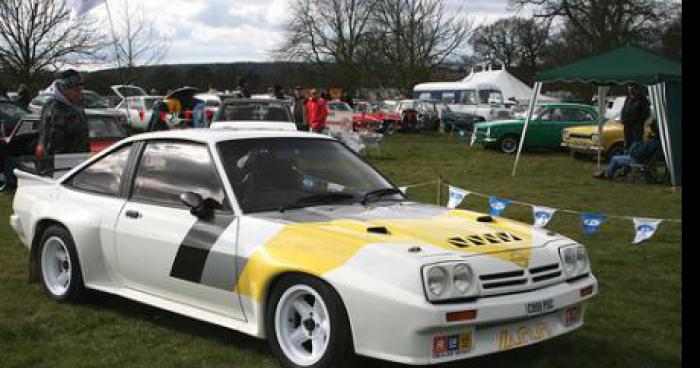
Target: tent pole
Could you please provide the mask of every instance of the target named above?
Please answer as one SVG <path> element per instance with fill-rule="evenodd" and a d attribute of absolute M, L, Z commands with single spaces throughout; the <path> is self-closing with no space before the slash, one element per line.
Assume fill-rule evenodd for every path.
<path fill-rule="evenodd" d="M 650 93 L 659 130 L 659 133 L 666 164 L 671 178 L 671 184 L 674 189 L 676 187 L 675 172 L 675 168 L 673 164 L 673 157 L 670 137 L 670 133 L 668 127 L 668 120 L 666 108 L 665 89 L 665 85 L 663 82 L 650 86 Z"/>
<path fill-rule="evenodd" d="M 605 119 L 605 115 L 606 107 L 607 103 L 606 98 L 609 87 L 598 85 L 598 117 L 597 121 L 598 129 L 598 136 L 597 159 L 597 170 L 601 170 L 601 164 L 603 145 L 603 126 Z"/>
<path fill-rule="evenodd" d="M 515 177 L 516 173 L 517 167 L 523 146 L 527 129 L 533 113 L 534 108 L 536 104 L 538 95 L 541 88 L 542 82 L 536 82 L 533 88 L 533 94 L 529 104 L 524 126 L 521 135 L 518 149 L 512 172 L 512 177 Z"/>

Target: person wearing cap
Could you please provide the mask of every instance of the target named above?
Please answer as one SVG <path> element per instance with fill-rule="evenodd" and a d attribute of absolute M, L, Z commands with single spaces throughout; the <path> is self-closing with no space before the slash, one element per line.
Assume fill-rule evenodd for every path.
<path fill-rule="evenodd" d="M 328 115 L 328 110 L 326 100 L 320 97 L 319 92 L 315 89 L 311 89 L 311 96 L 306 104 L 306 113 L 307 121 L 312 132 L 321 133 L 326 129 L 326 119 Z"/>
<path fill-rule="evenodd" d="M 643 92 L 641 86 L 635 82 L 628 85 L 628 95 L 625 100 L 621 113 L 621 122 L 623 126 L 624 136 L 625 151 L 629 153 L 629 150 L 635 143 L 639 145 L 643 142 L 644 128 L 644 124 L 650 114 L 650 103 Z"/>
<path fill-rule="evenodd" d="M 37 160 L 37 168 L 40 174 L 52 176 L 54 169 L 54 155 L 61 153 L 79 153 L 90 152 L 89 135 L 86 116 L 83 109 L 78 105 L 84 85 L 84 81 L 81 75 L 73 69 L 60 72 L 59 76 L 44 93 L 49 99 L 42 108 L 41 115 L 38 141 L 35 152 Z"/>

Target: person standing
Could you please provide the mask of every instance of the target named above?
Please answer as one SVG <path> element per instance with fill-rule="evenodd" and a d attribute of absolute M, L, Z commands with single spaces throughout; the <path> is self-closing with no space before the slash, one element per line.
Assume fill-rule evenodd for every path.
<path fill-rule="evenodd" d="M 37 168 L 40 174 L 52 176 L 55 168 L 55 155 L 61 153 L 77 153 L 90 152 L 89 136 L 87 120 L 83 109 L 78 106 L 84 85 L 84 80 L 78 72 L 71 68 L 60 73 L 59 78 L 55 80 L 45 92 L 49 99 L 42 108 L 41 115 L 38 141 L 35 152 L 37 160 Z"/>
<path fill-rule="evenodd" d="M 308 126 L 305 120 L 305 105 L 306 99 L 300 87 L 296 86 L 294 89 L 294 95 L 293 114 L 294 120 L 298 130 L 308 130 Z"/>
<path fill-rule="evenodd" d="M 245 78 L 241 78 L 239 81 L 237 88 L 243 95 L 244 98 L 249 98 L 252 96 L 251 95 L 247 87 L 247 82 Z"/>
<path fill-rule="evenodd" d="M 644 124 L 650 114 L 650 105 L 649 101 L 644 94 L 640 85 L 636 83 L 632 83 L 628 85 L 628 95 L 625 100 L 621 113 L 621 121 L 624 131 L 625 150 L 627 153 L 634 143 L 641 144 L 643 140 L 644 128 Z"/>
<path fill-rule="evenodd" d="M 311 96 L 306 104 L 306 116 L 311 132 L 322 133 L 326 127 L 326 119 L 328 115 L 328 110 L 326 100 L 320 97 L 319 92 L 315 89 L 311 89 Z"/>
<path fill-rule="evenodd" d="M 26 84 L 22 83 L 19 87 L 17 96 L 16 103 L 24 109 L 27 110 L 28 106 L 32 99 L 31 93 L 29 90 L 28 86 Z"/>

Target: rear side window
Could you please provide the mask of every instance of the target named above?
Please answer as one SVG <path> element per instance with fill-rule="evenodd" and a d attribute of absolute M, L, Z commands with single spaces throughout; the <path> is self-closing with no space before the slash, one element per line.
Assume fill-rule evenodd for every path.
<path fill-rule="evenodd" d="M 221 208 L 227 208 L 224 191 L 206 146 L 201 144 L 181 142 L 150 142 L 146 147 L 140 161 L 136 174 L 131 199 L 170 206 L 180 207 L 184 206 L 180 200 L 180 195 L 186 192 L 194 192 L 199 194 L 205 199 L 210 198 L 217 202 Z"/>
<path fill-rule="evenodd" d="M 71 179 L 69 186 L 79 189 L 97 193 L 116 196 L 119 192 L 124 171 L 126 167 L 131 145 L 121 148 L 111 153 L 99 160 L 86 167 Z"/>

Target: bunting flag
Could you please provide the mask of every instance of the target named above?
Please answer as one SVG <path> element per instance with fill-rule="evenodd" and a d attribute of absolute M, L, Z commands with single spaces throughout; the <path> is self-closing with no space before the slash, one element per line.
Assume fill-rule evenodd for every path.
<path fill-rule="evenodd" d="M 408 187 L 406 186 L 400 186 L 399 189 L 403 194 L 406 194 L 407 192 Z"/>
<path fill-rule="evenodd" d="M 506 199 L 500 198 L 493 196 L 489 196 L 489 205 L 491 209 L 490 215 L 495 216 L 500 216 L 505 209 L 511 204 L 511 201 Z"/>
<path fill-rule="evenodd" d="M 556 209 L 540 206 L 533 206 L 533 213 L 534 221 L 533 225 L 537 228 L 543 228 L 546 226 L 553 216 L 554 212 L 556 212 Z"/>
<path fill-rule="evenodd" d="M 638 244 L 644 241 L 650 239 L 654 235 L 660 224 L 662 220 L 651 219 L 641 218 L 633 218 L 633 220 L 635 231 L 635 237 L 632 244 Z"/>
<path fill-rule="evenodd" d="M 74 20 L 80 17 L 99 5 L 103 4 L 107 0 L 68 0 L 68 6 L 71 10 L 70 20 Z"/>
<path fill-rule="evenodd" d="M 464 199 L 470 192 L 460 188 L 452 186 L 449 186 L 449 199 L 447 207 L 453 209 L 457 207 L 461 204 Z"/>
<path fill-rule="evenodd" d="M 606 221 L 606 215 L 597 213 L 584 213 L 580 215 L 583 233 L 588 235 L 596 233 L 599 229 L 602 224 Z"/>

